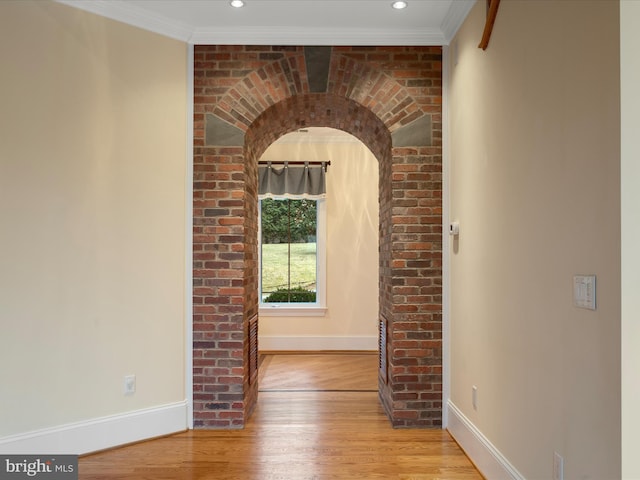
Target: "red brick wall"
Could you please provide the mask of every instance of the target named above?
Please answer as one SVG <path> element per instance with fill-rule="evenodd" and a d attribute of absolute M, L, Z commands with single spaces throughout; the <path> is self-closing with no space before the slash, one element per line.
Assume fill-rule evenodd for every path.
<path fill-rule="evenodd" d="M 442 392 L 442 263 L 441 259 L 442 225 L 441 155 L 439 147 L 394 148 L 392 171 L 392 207 L 390 286 L 391 302 L 386 301 L 381 307 L 388 322 L 388 367 L 390 381 L 382 398 L 388 402 L 386 409 L 392 412 L 391 419 L 394 426 L 441 426 Z"/>
<path fill-rule="evenodd" d="M 196 428 L 243 427 L 257 399 L 257 383 L 250 378 L 249 320 L 257 313 L 258 270 L 257 255 L 257 161 L 266 148 L 284 133 L 308 126 L 327 126 L 347 131 L 366 144 L 380 161 L 380 314 L 387 322 L 387 375 L 380 377 L 380 398 L 394 426 L 441 426 L 441 101 L 441 51 L 439 47 L 332 47 L 326 89 L 321 93 L 310 88 L 303 47 L 237 46 L 195 46 L 194 155 L 194 416 Z M 430 121 L 429 145 L 392 147 L 392 134 L 427 116 Z M 225 122 L 244 137 L 232 145 L 207 145 L 207 121 Z"/>

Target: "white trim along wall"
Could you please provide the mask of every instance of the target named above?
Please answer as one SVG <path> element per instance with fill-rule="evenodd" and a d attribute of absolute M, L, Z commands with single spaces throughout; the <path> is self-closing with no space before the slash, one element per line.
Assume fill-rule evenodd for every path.
<path fill-rule="evenodd" d="M 372 351 L 378 351 L 378 336 L 325 336 L 313 335 L 307 336 L 285 335 L 266 335 L 260 337 L 260 351 L 320 351 L 343 350 Z"/>
<path fill-rule="evenodd" d="M 139 410 L 82 421 L 0 438 L 0 452 L 7 454 L 39 455 L 45 452 L 49 454 L 68 454 L 81 455 L 140 441 L 183 431 L 187 428 L 187 417 L 188 407 L 187 402 L 183 401 Z"/>

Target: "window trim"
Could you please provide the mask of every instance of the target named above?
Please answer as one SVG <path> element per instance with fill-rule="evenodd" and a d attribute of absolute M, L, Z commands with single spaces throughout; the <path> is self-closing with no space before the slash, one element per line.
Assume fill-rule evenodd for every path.
<path fill-rule="evenodd" d="M 317 205 L 316 242 L 316 302 L 312 303 L 262 303 L 262 253 L 261 244 L 262 232 L 261 226 L 262 222 L 261 203 L 262 198 L 259 198 L 258 207 L 258 234 L 259 278 L 259 315 L 264 316 L 300 316 L 304 317 L 319 316 L 324 316 L 328 310 L 326 304 L 326 274 L 327 218 L 326 198 L 315 198 Z"/>

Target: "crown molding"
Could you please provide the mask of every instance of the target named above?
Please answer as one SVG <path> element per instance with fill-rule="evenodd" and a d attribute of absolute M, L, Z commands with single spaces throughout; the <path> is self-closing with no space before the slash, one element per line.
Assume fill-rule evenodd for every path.
<path fill-rule="evenodd" d="M 213 29 L 196 29 L 189 42 L 194 44 L 243 45 L 249 44 L 256 45 L 366 45 L 405 46 L 440 46 L 444 40 L 443 34 L 438 30 L 400 30 L 396 31 L 390 30 L 341 29 L 313 28 L 301 28 L 297 27 L 287 28 L 280 27 L 236 28 L 225 27 Z"/>
<path fill-rule="evenodd" d="M 469 13 L 477 1 L 478 0 L 460 0 L 456 1 L 453 1 L 441 25 L 441 29 L 444 39 L 442 45 L 449 45 Z"/>
<path fill-rule="evenodd" d="M 234 45 L 365 45 L 414 46 L 438 46 L 446 44 L 448 40 L 440 29 L 399 30 L 383 30 L 343 28 L 337 29 L 288 27 L 226 27 L 201 29 L 157 15 L 122 0 L 54 0 L 58 3 L 76 8 L 168 37 L 196 45 L 203 44 Z M 457 21 L 456 31 L 463 18 L 458 21 L 458 15 L 469 11 L 459 7 L 458 3 L 467 4 L 470 0 L 454 1 L 451 8 L 460 12 L 452 16 L 453 25 Z"/>
<path fill-rule="evenodd" d="M 123 0 L 54 0 L 58 3 L 76 8 L 114 20 L 181 41 L 188 42 L 194 30 L 188 25 L 151 13 L 146 10 L 127 3 Z"/>

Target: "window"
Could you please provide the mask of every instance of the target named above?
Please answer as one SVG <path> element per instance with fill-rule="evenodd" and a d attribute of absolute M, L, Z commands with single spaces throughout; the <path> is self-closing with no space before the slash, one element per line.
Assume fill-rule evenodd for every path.
<path fill-rule="evenodd" d="M 260 261 L 260 312 L 264 315 L 323 315 L 325 310 L 325 239 L 326 235 L 325 222 L 326 212 L 324 199 L 304 198 L 276 198 L 261 198 L 259 209 L 260 218 L 259 227 Z"/>

